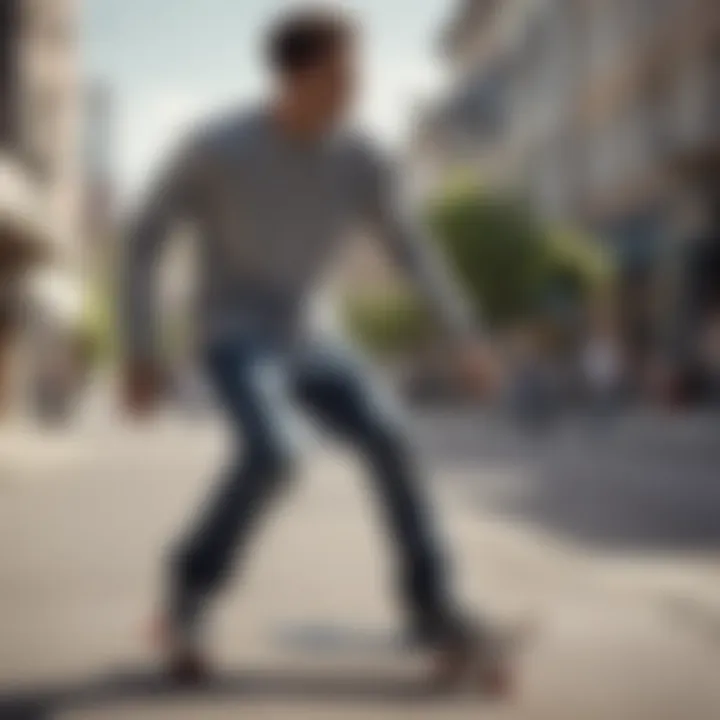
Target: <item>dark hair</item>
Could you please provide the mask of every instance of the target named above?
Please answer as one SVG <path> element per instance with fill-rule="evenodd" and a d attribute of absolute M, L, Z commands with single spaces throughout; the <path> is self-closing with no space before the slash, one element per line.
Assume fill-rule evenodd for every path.
<path fill-rule="evenodd" d="M 324 60 L 351 38 L 354 32 L 353 24 L 348 16 L 339 11 L 330 9 L 307 8 L 294 11 L 285 15 L 274 24 L 268 33 L 266 50 L 268 62 L 273 70 L 282 74 L 291 74 L 313 66 Z"/>

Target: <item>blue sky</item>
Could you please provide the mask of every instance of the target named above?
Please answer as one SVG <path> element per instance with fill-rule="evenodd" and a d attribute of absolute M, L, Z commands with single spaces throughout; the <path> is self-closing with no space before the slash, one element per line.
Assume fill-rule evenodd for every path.
<path fill-rule="evenodd" d="M 192 120 L 217 108 L 261 96 L 267 84 L 259 60 L 259 39 L 268 20 L 289 3 L 285 0 L 86 0 L 84 20 L 84 58 L 87 78 L 108 81 L 114 90 L 114 162 L 122 193 L 131 195 L 143 186 L 152 168 Z M 360 110 L 361 120 L 389 143 L 401 142 L 418 102 L 432 94 L 442 84 L 442 69 L 436 52 L 438 28 L 456 3 L 451 0 L 354 0 L 345 4 L 357 11 L 365 24 L 367 56 L 365 95 Z"/>

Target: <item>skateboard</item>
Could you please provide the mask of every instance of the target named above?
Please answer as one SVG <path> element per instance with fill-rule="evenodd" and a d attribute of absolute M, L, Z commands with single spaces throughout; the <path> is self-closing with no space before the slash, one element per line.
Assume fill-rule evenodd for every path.
<path fill-rule="evenodd" d="M 482 635 L 471 636 L 460 643 L 433 651 L 430 679 L 431 686 L 440 691 L 452 692 L 457 690 L 477 693 L 484 697 L 499 699 L 507 698 L 514 693 L 518 677 L 520 661 L 536 634 L 536 627 L 529 622 L 490 629 Z"/>
<path fill-rule="evenodd" d="M 412 653 L 421 660 L 416 682 L 418 690 L 432 694 L 470 694 L 489 699 L 502 700 L 511 697 L 516 689 L 522 657 L 537 634 L 537 626 L 528 622 L 522 622 L 494 628 L 481 634 L 474 633 L 444 647 L 419 649 L 410 647 L 407 641 L 391 635 L 323 628 L 305 628 L 302 635 L 281 637 L 282 644 L 291 644 L 290 653 L 300 650 L 304 656 L 308 651 L 327 656 L 329 652 L 336 661 L 338 652 L 355 661 L 368 660 L 368 652 L 378 666 L 378 651 L 383 657 L 381 664 L 391 669 L 404 666 L 405 658 Z M 189 649 L 166 656 L 166 672 L 171 682 L 184 687 L 198 686 L 213 679 L 212 667 L 204 654 Z"/>

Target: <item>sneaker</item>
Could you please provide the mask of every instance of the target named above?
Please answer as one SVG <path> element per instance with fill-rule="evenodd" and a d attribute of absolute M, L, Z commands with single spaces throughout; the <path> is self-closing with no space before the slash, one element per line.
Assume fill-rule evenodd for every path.
<path fill-rule="evenodd" d="M 153 640 L 163 657 L 168 676 L 173 682 L 184 686 L 199 685 L 208 679 L 210 675 L 210 667 L 205 655 L 196 639 L 189 638 L 185 633 L 179 632 L 165 617 L 154 622 L 152 632 Z"/>

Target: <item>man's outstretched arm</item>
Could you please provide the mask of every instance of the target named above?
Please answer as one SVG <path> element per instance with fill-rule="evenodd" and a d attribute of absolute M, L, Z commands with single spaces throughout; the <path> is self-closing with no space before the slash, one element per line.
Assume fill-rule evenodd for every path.
<path fill-rule="evenodd" d="M 449 347 L 454 354 L 460 371 L 468 381 L 484 391 L 494 379 L 487 346 L 480 338 L 479 327 L 469 302 L 433 240 L 410 199 L 404 191 L 396 169 L 391 162 L 378 156 L 370 157 L 366 189 L 369 199 L 368 214 L 371 225 L 392 256 L 409 276 L 424 298 L 430 311 L 445 334 Z"/>
<path fill-rule="evenodd" d="M 408 275 L 421 293 L 439 325 L 453 341 L 464 342 L 473 336 L 475 324 L 471 309 L 458 284 L 452 276 L 446 263 L 403 189 L 396 169 L 390 161 L 374 154 L 368 160 L 369 170 L 367 174 L 368 219 L 374 232 L 387 248 L 391 256 Z"/>
<path fill-rule="evenodd" d="M 162 248 L 176 222 L 190 212 L 191 202 L 190 192 L 195 160 L 194 151 L 187 147 L 180 151 L 166 167 L 152 187 L 140 209 L 129 225 L 124 244 L 120 275 L 120 322 L 121 348 L 124 365 L 124 387 L 125 401 L 130 410 L 141 412 L 150 406 L 158 393 L 160 380 L 160 360 L 157 309 L 157 268 Z"/>

